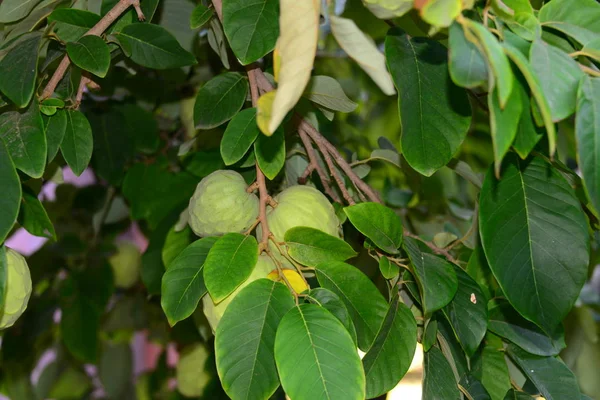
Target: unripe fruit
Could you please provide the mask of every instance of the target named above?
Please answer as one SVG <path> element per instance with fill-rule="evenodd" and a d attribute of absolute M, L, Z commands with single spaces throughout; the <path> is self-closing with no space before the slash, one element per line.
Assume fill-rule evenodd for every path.
<path fill-rule="evenodd" d="M 257 218 L 259 211 L 259 200 L 255 194 L 246 192 L 248 187 L 241 175 L 235 171 L 223 170 L 218 170 L 202 179 L 198 185 L 189 203 L 189 223 L 193 231 L 199 236 L 214 236 L 232 232 L 241 233 L 250 228 Z"/>
<path fill-rule="evenodd" d="M 115 285 L 117 287 L 126 289 L 131 287 L 136 284 L 140 276 L 141 258 L 141 253 L 136 245 L 127 241 L 124 241 L 117 243 L 117 252 L 109 258 L 109 262 L 113 270 Z"/>
<path fill-rule="evenodd" d="M 226 298 L 218 304 L 214 303 L 208 294 L 203 297 L 203 310 L 210 325 L 213 331 L 214 332 L 227 307 L 238 293 L 252 282 L 258 279 L 266 278 L 270 272 L 277 268 L 269 256 L 261 255 L 258 259 L 257 263 L 250 277 L 243 283 L 232 293 Z"/>
<path fill-rule="evenodd" d="M 209 357 L 209 353 L 205 345 L 197 344 L 183 351 L 177 364 L 176 371 L 177 386 L 180 393 L 187 397 L 198 397 L 202 395 L 211 378 L 210 374 L 206 370 L 205 365 Z"/>
<path fill-rule="evenodd" d="M 274 199 L 277 203 L 276 208 L 270 208 L 267 212 L 267 220 L 271 231 L 277 241 L 280 242 L 284 241 L 285 232 L 290 229 L 299 226 L 303 226 L 318 229 L 332 236 L 340 237 L 340 225 L 334 209 L 327 199 L 321 192 L 314 188 L 307 186 L 298 185 L 290 187 L 278 194 Z M 261 237 L 261 229 L 257 227 L 257 236 Z"/>
<path fill-rule="evenodd" d="M 30 273 L 28 266 L 24 257 L 10 248 L 6 248 L 6 280 L 4 304 L 0 311 L 0 329 L 4 329 L 13 325 L 26 309 L 32 290 L 32 285 Z"/>

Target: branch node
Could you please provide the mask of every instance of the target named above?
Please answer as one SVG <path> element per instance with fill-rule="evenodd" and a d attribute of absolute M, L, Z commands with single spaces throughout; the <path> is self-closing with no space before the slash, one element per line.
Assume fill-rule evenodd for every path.
<path fill-rule="evenodd" d="M 140 6 L 140 1 L 138 0 L 134 0 L 132 4 L 137 14 L 138 20 L 141 21 L 145 21 L 146 19 Z"/>

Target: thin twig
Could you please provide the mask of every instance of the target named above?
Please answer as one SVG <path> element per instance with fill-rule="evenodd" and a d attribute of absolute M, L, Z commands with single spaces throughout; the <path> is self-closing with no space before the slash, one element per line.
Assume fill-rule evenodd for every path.
<path fill-rule="evenodd" d="M 418 240 L 424 243 L 428 247 L 436 254 L 443 256 L 453 263 L 459 265 L 458 260 L 455 259 L 450 252 L 445 249 L 442 249 L 436 246 L 434 243 L 427 241 L 407 230 L 405 230 L 403 235 L 417 240 Z"/>

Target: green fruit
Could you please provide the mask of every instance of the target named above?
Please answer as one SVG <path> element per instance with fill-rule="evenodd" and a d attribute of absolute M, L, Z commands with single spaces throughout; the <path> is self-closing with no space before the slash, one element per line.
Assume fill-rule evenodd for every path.
<path fill-rule="evenodd" d="M 32 285 L 30 273 L 28 266 L 24 257 L 10 248 L 6 248 L 6 281 L 4 305 L 0 310 L 0 329 L 4 329 L 13 325 L 26 309 L 32 290 Z"/>
<path fill-rule="evenodd" d="M 189 202 L 189 223 L 193 231 L 199 236 L 214 236 L 232 232 L 242 233 L 251 227 L 258 216 L 259 210 L 259 200 L 255 194 L 246 192 L 248 187 L 241 175 L 234 171 L 220 170 L 214 172 L 201 180 Z"/>
<path fill-rule="evenodd" d="M 308 186 L 297 185 L 288 188 L 277 195 L 274 199 L 278 205 L 274 208 L 269 207 L 267 211 L 267 220 L 271 231 L 277 241 L 280 242 L 284 241 L 285 232 L 290 229 L 299 226 L 303 226 L 318 229 L 332 236 L 341 237 L 340 225 L 334 208 L 323 194 L 316 189 Z M 260 226 L 257 230 L 257 236 L 262 236 Z"/>
<path fill-rule="evenodd" d="M 137 283 L 140 275 L 141 259 L 141 253 L 136 245 L 127 241 L 122 241 L 117 244 L 117 252 L 108 259 L 113 270 L 115 286 L 117 287 L 126 289 L 131 287 Z"/>
<path fill-rule="evenodd" d="M 198 397 L 202 395 L 212 376 L 206 370 L 205 366 L 210 354 L 204 344 L 198 344 L 184 350 L 181 355 L 176 367 L 176 376 L 178 389 L 180 393 L 187 397 Z"/>
<path fill-rule="evenodd" d="M 221 302 L 216 305 L 208 294 L 203 297 L 203 310 L 211 327 L 214 332 L 227 307 L 238 293 L 245 287 L 255 280 L 268 277 L 266 276 L 277 267 L 275 265 L 269 256 L 261 255 L 258 259 L 257 263 L 250 277 L 243 283 L 231 294 Z"/>

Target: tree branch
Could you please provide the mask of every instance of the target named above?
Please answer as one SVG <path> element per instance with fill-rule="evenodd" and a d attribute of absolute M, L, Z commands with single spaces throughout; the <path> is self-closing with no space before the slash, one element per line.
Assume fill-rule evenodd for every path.
<path fill-rule="evenodd" d="M 145 17 L 140 7 L 140 0 L 120 0 L 99 22 L 84 34 L 89 35 L 99 36 L 131 6 L 135 8 L 139 20 L 144 20 Z M 51 97 L 60 82 L 64 76 L 71 62 L 67 54 L 65 55 L 41 94 L 40 99 L 43 100 Z"/>

